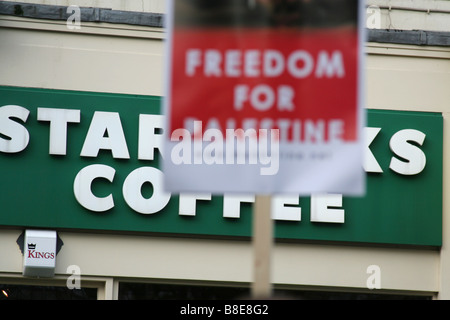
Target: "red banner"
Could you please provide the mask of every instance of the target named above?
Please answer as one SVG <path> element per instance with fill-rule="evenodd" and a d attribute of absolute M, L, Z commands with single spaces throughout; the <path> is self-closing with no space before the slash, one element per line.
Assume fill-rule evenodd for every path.
<path fill-rule="evenodd" d="M 240 30 L 238 34 L 228 28 L 207 30 L 176 28 L 173 35 L 171 114 L 170 125 L 172 129 L 184 128 L 186 119 L 201 120 L 205 129 L 211 121 L 219 123 L 221 130 L 232 127 L 239 128 L 276 128 L 280 130 L 280 137 L 292 141 L 305 141 L 304 127 L 306 121 L 322 125 L 324 130 L 324 141 L 334 138 L 349 141 L 356 139 L 357 117 L 357 95 L 358 35 L 355 28 L 344 27 L 328 30 L 308 30 L 303 32 L 293 29 L 282 30 L 265 28 Z"/>

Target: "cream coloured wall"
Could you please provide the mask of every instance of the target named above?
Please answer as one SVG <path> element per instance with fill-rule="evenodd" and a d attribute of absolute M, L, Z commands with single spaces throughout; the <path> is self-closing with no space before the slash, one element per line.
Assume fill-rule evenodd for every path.
<path fill-rule="evenodd" d="M 3 58 L 0 64 L 4 68 L 0 76 L 3 84 L 18 86 L 76 90 L 156 95 L 161 95 L 162 89 L 163 48 L 162 41 L 163 32 L 158 29 L 117 25 L 109 27 L 90 24 L 81 28 L 80 32 L 72 31 L 66 28 L 65 22 L 53 21 L 46 23 L 39 23 L 33 19 L 23 19 L 6 16 L 0 19 L 2 46 L 1 53 Z"/>
<path fill-rule="evenodd" d="M 162 81 L 164 57 L 163 42 L 164 34 L 161 30 L 119 25 L 83 24 L 80 31 L 69 31 L 63 22 L 47 21 L 0 16 L 0 36 L 2 40 L 0 66 L 0 85 L 153 95 L 163 95 Z M 216 283 L 248 283 L 252 281 L 252 249 L 249 242 L 241 241 L 81 233 L 60 231 L 64 246 L 57 259 L 57 277 L 67 277 L 67 267 L 73 264 L 80 266 L 83 279 L 105 279 L 106 298 L 117 297 L 117 282 L 121 279 L 151 279 L 177 281 L 199 280 Z M 446 236 L 449 204 L 447 198 L 450 175 L 444 167 L 444 244 L 441 252 L 434 250 L 312 244 L 277 243 L 273 252 L 273 281 L 276 285 L 353 290 L 366 290 L 367 269 L 371 264 L 380 266 L 382 292 L 404 291 L 421 294 L 440 293 L 439 298 L 450 299 L 450 252 L 450 241 Z M 447 104 L 450 99 L 448 88 L 450 76 L 450 49 L 367 43 L 367 107 L 373 108 L 444 112 L 444 155 L 449 158 L 448 119 L 450 108 Z M 21 278 L 22 256 L 15 241 L 22 230 L 1 229 L 0 234 L 0 257 L 7 255 L 8 259 L 0 259 L 0 276 Z"/>
<path fill-rule="evenodd" d="M 450 245 L 450 228 L 449 224 L 450 206 L 449 198 L 450 174 L 448 167 L 448 161 L 450 154 L 450 121 L 450 47 L 429 47 L 379 44 L 369 43 L 366 48 L 368 54 L 367 65 L 367 106 L 371 108 L 439 112 L 443 114 L 444 122 L 443 153 L 443 244 L 440 251 L 438 280 L 439 286 L 439 299 L 450 299 Z"/>
<path fill-rule="evenodd" d="M 250 242 L 230 240 L 183 239 L 177 238 L 141 236 L 111 235 L 69 232 L 58 232 L 65 244 L 57 257 L 56 279 L 60 280 L 69 275 L 67 271 L 69 266 L 76 265 L 80 267 L 82 280 L 90 281 L 93 277 L 97 282 L 101 279 L 135 279 L 183 283 L 191 281 L 233 285 L 248 285 L 252 280 L 252 248 Z M 435 294 L 439 289 L 439 255 L 437 251 L 423 250 L 329 245 L 276 243 L 272 258 L 272 281 L 277 287 L 318 289 L 323 288 L 332 289 L 367 291 L 368 267 L 372 265 L 379 265 L 381 272 L 381 292 L 387 293 L 406 292 L 417 294 Z M 22 255 L 15 242 L 22 230 L 0 230 L 0 252 L 7 253 L 8 259 L 3 259 L 0 263 L 0 280 L 3 274 L 14 275 L 20 278 L 22 263 Z"/>

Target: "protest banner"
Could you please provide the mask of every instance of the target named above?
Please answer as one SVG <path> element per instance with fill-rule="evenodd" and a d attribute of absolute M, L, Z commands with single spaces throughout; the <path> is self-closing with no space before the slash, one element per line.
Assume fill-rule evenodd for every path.
<path fill-rule="evenodd" d="M 184 1 L 169 1 L 165 109 L 167 117 L 164 150 L 165 189 L 171 192 L 203 192 L 218 193 L 229 192 L 257 194 L 253 219 L 254 277 L 252 292 L 254 298 L 271 296 L 270 265 L 271 261 L 272 229 L 270 195 L 281 194 L 343 193 L 349 195 L 362 195 L 365 190 L 365 175 L 363 169 L 363 147 L 361 134 L 364 122 L 361 88 L 362 84 L 361 22 L 358 18 L 361 3 L 356 0 L 245 0 L 229 1 L 188 0 Z"/>
<path fill-rule="evenodd" d="M 166 176 L 165 184 L 168 191 L 248 192 L 253 193 L 297 193 L 304 194 L 332 192 L 357 195 L 364 193 L 363 152 L 361 134 L 364 118 L 361 94 L 361 35 L 358 20 L 358 4 L 357 0 L 273 1 L 214 1 L 190 0 L 171 2 L 168 19 L 168 61 L 166 79 L 165 107 L 167 118 L 164 167 Z"/>

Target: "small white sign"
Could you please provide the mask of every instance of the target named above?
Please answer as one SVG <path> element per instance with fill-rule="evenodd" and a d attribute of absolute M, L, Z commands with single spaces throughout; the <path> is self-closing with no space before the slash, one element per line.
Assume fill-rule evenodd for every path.
<path fill-rule="evenodd" d="M 50 277 L 54 276 L 56 257 L 56 250 L 57 236 L 56 231 L 38 230 L 25 230 L 24 247 L 23 275 L 27 276 L 46 277 Z"/>

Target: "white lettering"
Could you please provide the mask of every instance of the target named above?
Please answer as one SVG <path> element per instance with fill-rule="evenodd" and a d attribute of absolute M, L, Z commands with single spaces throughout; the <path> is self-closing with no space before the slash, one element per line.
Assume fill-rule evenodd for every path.
<path fill-rule="evenodd" d="M 26 123 L 30 111 L 20 106 L 14 105 L 6 105 L 1 107 L 0 108 L 0 151 L 6 153 L 15 153 L 23 151 L 27 146 L 29 142 L 29 134 L 26 128 L 21 124 L 12 119 L 18 119 Z"/>
<path fill-rule="evenodd" d="M 343 139 L 342 134 L 343 136 L 344 130 L 344 122 L 341 120 L 336 120 L 338 119 L 334 120 L 330 120 L 328 127 L 329 132 L 328 133 L 328 139 L 331 143 L 332 142 L 342 141 Z"/>
<path fill-rule="evenodd" d="M 69 5 L 71 6 L 67 7 L 66 12 L 67 14 L 72 13 L 68 18 L 66 22 L 66 25 L 68 29 L 72 30 L 77 29 L 77 30 L 81 29 L 80 23 L 81 17 L 81 11 L 79 6 L 77 5 Z"/>
<path fill-rule="evenodd" d="M 371 275 L 367 278 L 366 284 L 367 288 L 372 290 L 373 289 L 380 289 L 381 287 L 381 268 L 377 265 L 371 265 L 367 267 L 366 272 L 366 273 Z"/>
<path fill-rule="evenodd" d="M 294 195 L 292 196 L 276 196 L 272 197 L 271 202 L 271 213 L 274 220 L 300 221 L 301 221 L 301 207 L 292 207 L 292 205 L 299 205 L 299 195 Z"/>
<path fill-rule="evenodd" d="M 298 50 L 291 54 L 288 59 L 287 64 L 288 70 L 291 75 L 296 78 L 304 78 L 310 75 L 312 71 L 314 66 L 314 62 L 312 56 L 307 52 L 302 50 Z"/>
<path fill-rule="evenodd" d="M 171 141 L 180 141 L 171 149 L 171 159 L 173 163 L 177 165 L 182 164 L 191 164 L 191 135 L 189 131 L 185 129 L 180 128 L 173 131 L 171 135 Z"/>
<path fill-rule="evenodd" d="M 224 148 L 223 141 L 223 136 L 221 130 L 212 128 L 206 130 L 203 136 L 204 141 L 211 142 L 206 145 L 203 151 L 203 159 L 205 164 L 223 164 L 224 162 L 223 152 Z"/>
<path fill-rule="evenodd" d="M 413 142 L 421 146 L 425 139 L 426 135 L 420 131 L 412 129 L 405 129 L 399 131 L 392 136 L 389 144 L 391 151 L 395 153 L 400 159 L 396 157 L 392 157 L 389 168 L 400 174 L 407 175 L 414 175 L 420 173 L 425 168 L 426 162 L 426 157 L 422 150 L 409 142 Z"/>
<path fill-rule="evenodd" d="M 344 209 L 342 209 L 342 194 L 327 194 L 325 195 L 311 195 L 311 221 L 316 222 L 344 223 L 345 218 L 344 215 L 345 214 Z"/>
<path fill-rule="evenodd" d="M 300 79 L 312 76 L 319 78 L 330 78 L 334 77 L 341 78 L 345 76 L 345 68 L 341 51 L 336 50 L 331 53 L 323 50 L 318 52 L 316 59 L 308 52 L 304 50 L 296 50 L 290 53 L 285 57 L 282 53 L 277 50 L 270 49 L 261 51 L 253 49 L 241 51 L 237 49 L 227 50 L 223 52 L 215 49 L 207 49 L 203 51 L 200 49 L 187 49 L 185 56 L 185 74 L 189 77 L 197 76 L 197 71 L 203 69 L 203 75 L 206 77 L 235 77 L 244 76 L 250 78 L 258 77 L 262 75 L 268 77 L 276 77 L 286 73 L 292 77 Z"/>
<path fill-rule="evenodd" d="M 123 196 L 127 204 L 135 211 L 142 214 L 152 214 L 158 212 L 164 208 L 170 200 L 171 194 L 163 191 L 163 175 L 161 171 L 152 167 L 143 167 L 136 169 L 129 174 L 125 180 L 123 186 Z M 149 198 L 145 198 L 142 194 L 141 190 L 144 183 L 151 183 L 153 187 L 153 193 Z"/>
<path fill-rule="evenodd" d="M 185 71 L 188 76 L 194 76 L 196 68 L 200 66 L 201 64 L 201 51 L 197 49 L 191 49 L 186 52 L 186 69 Z"/>
<path fill-rule="evenodd" d="M 280 76 L 284 69 L 284 58 L 282 54 L 278 51 L 276 50 L 267 50 L 264 55 L 264 61 L 263 68 L 264 76 L 269 77 L 275 77 Z"/>
<path fill-rule="evenodd" d="M 170 138 L 172 142 L 178 142 L 171 149 L 171 160 L 175 165 L 186 164 L 225 164 L 258 164 L 258 158 L 260 165 L 265 166 L 260 168 L 261 175 L 273 175 L 277 173 L 279 169 L 279 136 L 278 129 L 271 129 L 270 131 L 263 129 L 258 130 L 259 139 L 257 139 L 256 129 L 226 129 L 226 135 L 225 140 L 220 130 L 213 127 L 205 130 L 204 134 L 202 133 L 203 129 L 202 122 L 194 120 L 194 136 L 186 129 L 178 129 L 174 130 Z M 202 142 L 210 142 L 207 144 Z"/>
<path fill-rule="evenodd" d="M 285 85 L 282 85 L 278 87 L 277 98 L 278 96 L 277 105 L 279 110 L 284 110 L 293 111 L 294 109 L 293 99 L 295 94 L 293 89 L 289 86 Z"/>
<path fill-rule="evenodd" d="M 257 164 L 257 146 L 256 129 L 248 129 L 244 131 L 243 129 L 226 129 L 226 164 L 233 164 L 235 163 L 240 164 L 245 164 L 248 155 L 248 163 L 253 164 Z"/>
<path fill-rule="evenodd" d="M 209 164 L 223 164 L 225 159 L 228 164 L 258 164 L 268 167 L 261 168 L 261 174 L 273 174 L 279 170 L 277 142 L 280 136 L 287 138 L 289 128 L 294 136 L 302 137 L 305 142 L 324 140 L 327 132 L 329 141 L 341 140 L 343 123 L 339 120 L 331 120 L 326 124 L 323 120 L 311 121 L 281 119 L 275 120 L 268 118 L 260 120 L 249 118 L 242 122 L 248 131 L 240 129 L 228 129 L 226 138 L 234 143 L 230 145 L 224 145 L 218 121 L 213 118 L 208 124 L 203 136 L 201 122 L 194 121 L 194 140 L 200 137 L 200 142 L 192 141 L 192 133 L 185 129 L 176 129 L 172 135 L 172 141 L 178 141 L 171 153 L 173 163 L 192 163 L 192 150 L 203 152 L 197 162 Z M 135 211 L 144 214 L 151 214 L 159 211 L 166 206 L 171 195 L 162 191 L 162 172 L 152 167 L 142 167 L 131 172 L 124 181 L 122 192 L 126 203 Z M 80 156 L 96 157 L 100 149 L 111 150 L 114 158 L 129 158 L 128 151 L 119 115 L 115 112 L 94 112 Z M 389 168 L 400 175 L 415 175 L 421 173 L 426 165 L 426 155 L 421 149 L 426 137 L 425 133 L 414 129 L 403 129 L 392 135 L 389 145 L 393 155 L 390 160 Z M 115 169 L 107 165 L 95 164 L 81 169 L 75 178 L 73 187 L 76 200 L 86 209 L 97 212 L 104 212 L 114 207 L 113 194 L 98 198 L 94 193 L 92 187 L 95 179 L 105 179 L 112 183 L 115 175 Z M 15 105 L 0 106 L 0 152 L 10 153 L 23 151 L 29 143 L 29 133 L 24 125 L 30 114 L 28 109 Z M 49 153 L 63 155 L 67 153 L 67 137 L 68 123 L 80 123 L 80 110 L 49 108 L 37 108 L 37 121 L 49 121 Z M 154 160 L 156 148 L 161 152 L 163 135 L 164 117 L 160 115 L 139 115 L 138 160 Z M 342 195 L 312 195 L 311 200 L 311 222 L 344 223 L 345 212 L 342 206 Z M 273 197 L 272 208 L 274 220 L 301 221 L 301 211 L 298 196 Z M 365 149 L 366 159 L 364 165 L 365 172 L 383 172 L 375 156 L 370 150 L 370 146 L 377 137 L 382 128 L 365 128 Z M 254 202 L 254 196 L 247 195 L 234 197 L 227 195 L 224 199 L 223 216 L 229 218 L 240 218 L 240 203 L 245 202 Z M 180 196 L 179 215 L 196 216 L 196 200 L 211 200 L 211 194 L 187 194 Z M 258 124 L 266 130 L 277 124 L 281 129 L 279 133 L 258 130 L 259 143 L 255 143 L 256 130 L 250 129 Z M 142 188 L 146 183 L 150 183 L 154 189 L 151 197 L 143 197 Z M 230 151 L 233 157 L 227 158 L 223 156 L 224 147 L 226 152 Z M 248 159 L 233 155 L 246 154 Z M 192 143 L 200 143 L 193 150 Z"/>
<path fill-rule="evenodd" d="M 81 268 L 77 265 L 69 265 L 67 268 L 66 273 L 70 273 L 71 274 L 67 279 L 66 284 L 68 289 L 72 290 L 73 289 L 81 289 Z"/>
<path fill-rule="evenodd" d="M 225 65 L 225 73 L 227 77 L 237 77 L 241 76 L 241 72 L 240 68 L 241 64 L 240 58 L 242 53 L 238 50 L 227 50 L 225 54 L 226 54 Z"/>
<path fill-rule="evenodd" d="M 265 111 L 271 108 L 273 105 L 275 101 L 275 95 L 271 87 L 268 85 L 261 84 L 254 87 L 250 94 L 250 100 L 251 104 L 256 110 L 261 111 Z"/>
<path fill-rule="evenodd" d="M 96 111 L 94 114 L 81 152 L 81 156 L 90 157 L 97 157 L 98 153 L 100 149 L 107 150 L 111 150 L 113 158 L 126 159 L 130 158 L 125 138 L 120 119 L 119 113 L 115 112 L 102 112 Z"/>
<path fill-rule="evenodd" d="M 295 93 L 291 86 L 281 85 L 274 89 L 271 86 L 263 84 L 259 84 L 250 89 L 247 85 L 236 85 L 234 88 L 234 99 L 233 101 L 234 109 L 238 111 L 242 110 L 245 104 L 249 103 L 251 107 L 258 111 L 264 112 L 275 106 L 279 111 L 293 111 L 295 107 L 293 101 Z"/>
<path fill-rule="evenodd" d="M 320 142 L 324 141 L 325 131 L 325 124 L 323 120 L 319 120 L 315 122 L 314 122 L 310 120 L 306 120 L 305 123 L 305 141 L 308 142 Z"/>
<path fill-rule="evenodd" d="M 274 175 L 278 172 L 279 168 L 279 143 L 280 139 L 279 130 L 272 130 L 268 131 L 264 129 L 259 129 L 258 151 L 259 161 L 262 166 L 260 170 L 261 175 Z M 270 154 L 268 153 L 270 149 Z M 256 150 L 253 151 L 256 153 Z"/>
<path fill-rule="evenodd" d="M 248 90 L 249 90 L 247 85 L 236 85 L 234 89 L 234 109 L 238 111 L 242 110 L 244 103 L 247 99 L 248 94 Z"/>
<path fill-rule="evenodd" d="M 223 217 L 230 218 L 240 218 L 240 210 L 241 202 L 252 203 L 256 200 L 254 195 L 235 195 L 225 194 L 223 197 Z"/>
<path fill-rule="evenodd" d="M 195 216 L 196 214 L 196 206 L 197 200 L 211 200 L 212 195 L 210 193 L 194 194 L 188 194 L 184 193 L 179 195 L 179 215 L 188 216 Z"/>
<path fill-rule="evenodd" d="M 95 179 L 102 178 L 112 182 L 115 174 L 115 169 L 109 166 L 100 164 L 95 164 L 86 167 L 79 171 L 79 172 L 75 178 L 73 188 L 75 197 L 79 204 L 89 210 L 96 212 L 104 212 L 114 207 L 114 203 L 113 196 L 110 194 L 103 198 L 95 196 L 92 192 L 91 188 L 92 184 Z"/>
<path fill-rule="evenodd" d="M 155 156 L 154 150 L 158 149 L 162 157 L 164 153 L 162 152 L 163 146 L 163 138 L 164 116 L 160 115 L 139 114 L 139 129 L 138 152 L 138 160 L 154 160 Z"/>
<path fill-rule="evenodd" d="M 327 78 L 331 78 L 335 76 L 341 78 L 345 76 L 344 66 L 342 58 L 342 55 L 340 51 L 334 51 L 330 60 L 328 57 L 328 53 L 325 51 L 320 51 L 318 55 L 318 60 L 316 69 L 315 74 L 317 78 L 321 78 L 325 75 Z"/>
<path fill-rule="evenodd" d="M 249 50 L 245 52 L 244 57 L 244 74 L 248 77 L 258 77 L 260 74 L 259 68 L 260 64 L 260 51 L 256 50 Z"/>
<path fill-rule="evenodd" d="M 213 76 L 220 77 L 222 74 L 220 66 L 221 62 L 221 54 L 218 50 L 214 50 L 210 49 L 212 50 L 206 50 L 205 53 L 205 65 L 204 74 L 206 77 Z"/>
<path fill-rule="evenodd" d="M 68 123 L 80 123 L 80 110 L 61 109 L 51 108 L 38 108 L 37 113 L 37 120 L 42 121 L 50 121 L 49 148 L 49 154 L 56 155 L 66 155 L 67 143 L 67 127 Z"/>

